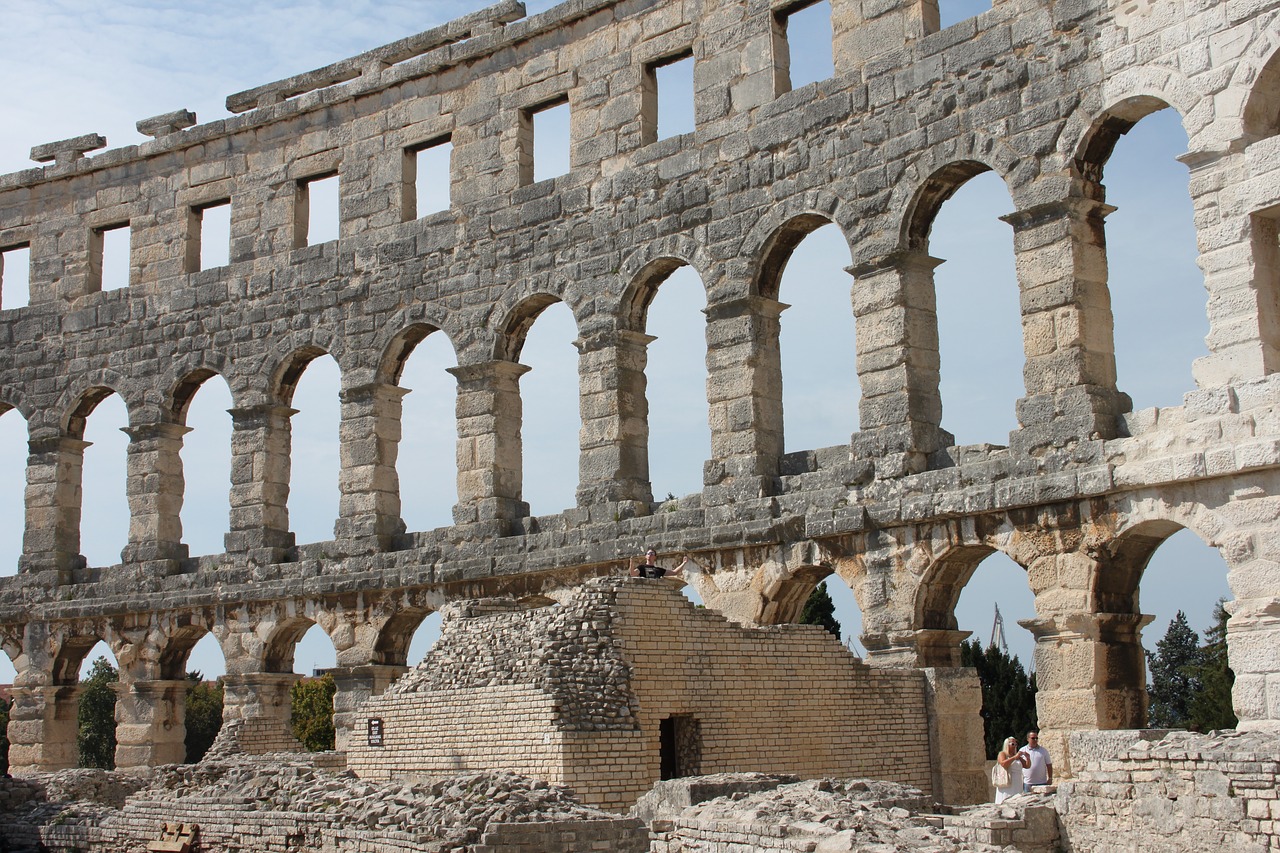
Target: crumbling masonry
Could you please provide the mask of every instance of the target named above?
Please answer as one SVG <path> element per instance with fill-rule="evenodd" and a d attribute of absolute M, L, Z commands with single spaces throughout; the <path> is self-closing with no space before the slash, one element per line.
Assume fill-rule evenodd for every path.
<path fill-rule="evenodd" d="M 1187 527 L 1222 553 L 1233 595 L 1228 641 L 1241 729 L 1280 728 L 1280 247 L 1280 2 L 1271 0 L 999 0 L 983 15 L 940 31 L 935 0 L 832 0 L 836 76 L 791 91 L 783 20 L 790 6 L 765 0 L 574 0 L 530 19 L 511 1 L 344 62 L 228 98 L 234 118 L 201 125 L 183 111 L 139 123 L 154 140 L 85 157 L 104 142 L 92 135 L 36 147 L 47 166 L 0 177 L 0 248 L 31 247 L 31 305 L 0 312 L 0 407 L 18 409 L 29 425 L 25 536 L 19 575 L 0 580 L 0 643 L 17 668 L 10 755 L 15 772 L 72 766 L 78 665 L 104 639 L 121 664 L 117 765 L 132 768 L 182 760 L 184 661 L 195 642 L 212 632 L 228 661 L 226 718 L 247 740 L 284 727 L 294 644 L 314 622 L 337 647 L 338 717 L 344 743 L 357 703 L 386 689 L 406 668 L 407 641 L 424 616 L 453 600 L 497 596 L 545 604 L 645 545 L 695 553 L 709 569 L 692 580 L 709 607 L 745 625 L 793 622 L 812 585 L 834 572 L 855 591 L 871 668 L 922 668 L 932 716 L 976 720 L 952 608 L 978 561 L 999 549 L 1024 567 L 1035 595 L 1039 718 L 1048 744 L 1068 771 L 1067 732 L 1141 726 L 1146 711 L 1137 590 L 1148 556 L 1171 533 Z M 1168 105 L 1183 117 L 1210 332 L 1182 407 L 1134 412 L 1116 383 L 1105 245 L 1104 167 L 1116 139 L 1146 114 Z M 967 179 L 989 169 L 1008 184 L 1021 301 L 1026 391 L 1008 447 L 957 447 L 942 427 L 929 227 L 940 205 Z M 783 455 L 778 273 L 803 235 L 830 221 L 848 238 L 861 403 L 848 445 Z M 711 448 L 701 491 L 656 514 L 648 476 L 645 309 L 666 276 L 688 264 L 704 282 Z M 521 341 L 538 312 L 559 299 L 577 320 L 582 418 L 577 507 L 532 519 L 521 499 Z M 451 528 L 406 532 L 400 518 L 396 465 L 403 360 L 428 334 L 445 334 L 457 354 L 458 503 Z M 326 352 L 342 367 L 342 498 L 333 542 L 296 547 L 287 515 L 292 388 L 306 363 Z M 234 393 L 230 530 L 223 555 L 188 559 L 179 519 L 185 410 L 196 388 L 219 373 Z M 129 542 L 117 566 L 87 566 L 78 551 L 84 419 L 113 391 L 129 407 Z M 697 132 L 656 142 L 652 68 L 688 52 L 694 57 Z M 530 113 L 566 98 L 572 115 L 571 173 L 531 183 Z M 412 151 L 447 136 L 452 143 L 452 209 L 417 219 L 410 193 Z M 340 239 L 305 246 L 307 182 L 337 172 L 341 187 Z M 103 229 L 128 222 L 132 236 L 130 286 L 101 293 L 96 253 Z M 197 272 L 200 211 L 230 200 L 231 264 Z M 964 797 L 972 768 L 961 737 L 933 748 L 939 797 Z"/>

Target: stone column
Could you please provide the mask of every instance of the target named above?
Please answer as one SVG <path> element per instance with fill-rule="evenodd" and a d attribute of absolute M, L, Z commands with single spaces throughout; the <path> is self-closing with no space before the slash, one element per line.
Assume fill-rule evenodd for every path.
<path fill-rule="evenodd" d="M 189 682 L 183 679 L 163 680 L 124 680 L 128 676 L 122 672 L 122 680 L 112 685 L 117 695 L 115 711 L 117 745 L 114 762 L 118 771 L 185 762 L 185 697 Z"/>
<path fill-rule="evenodd" d="M 784 450 L 781 371 L 779 345 L 780 316 L 786 304 L 756 295 L 710 305 L 708 311 L 708 396 L 712 457 L 704 470 L 704 498 L 714 505 L 775 494 L 778 489 L 779 463 Z"/>
<path fill-rule="evenodd" d="M 1280 597 L 1262 597 L 1236 600 L 1225 605 L 1231 614 L 1227 628 L 1227 640 L 1229 665 L 1235 676 L 1232 694 L 1234 709 L 1239 721 L 1237 729 L 1244 731 L 1266 731 L 1280 734 Z"/>
<path fill-rule="evenodd" d="M 177 572 L 177 562 L 188 557 L 188 549 L 182 542 L 182 527 L 180 513 L 184 496 L 185 482 L 180 454 L 183 438 L 190 428 L 172 422 L 122 428 L 131 439 L 127 453 L 127 472 L 126 489 L 130 512 L 129 542 L 121 554 L 124 562 L 166 561 L 167 573 Z"/>
<path fill-rule="evenodd" d="M 1145 655 L 1140 641 L 1141 629 L 1153 619 L 1150 615 L 1083 612 L 1018 621 L 1033 633 L 1036 643 L 1034 652 L 1037 678 L 1037 714 L 1041 731 L 1041 742 L 1054 757 L 1055 775 L 1068 775 L 1071 768 L 1066 736 L 1073 730 L 1137 729 L 1146 727 L 1147 705 Z"/>
<path fill-rule="evenodd" d="M 61 584 L 71 582 L 74 571 L 85 566 L 85 560 L 80 554 L 80 531 L 83 454 L 89 443 L 79 439 L 57 435 L 31 439 L 29 443 L 26 496 L 26 522 L 23 543 L 23 552 L 19 562 L 20 572 L 48 572 Z"/>
<path fill-rule="evenodd" d="M 81 689 L 78 685 L 53 686 L 16 686 L 11 690 L 12 704 L 8 729 L 10 774 L 17 776 L 77 767 L 79 763 L 77 739 L 78 729 L 77 713 Z"/>
<path fill-rule="evenodd" d="M 1069 439 L 1115 438 L 1118 414 L 1131 408 L 1127 398 L 1117 392 L 1112 318 L 1103 219 L 1116 209 L 1092 198 L 1074 197 L 1018 211 L 1002 218 L 1014 228 L 1015 259 L 1019 283 L 1025 357 L 1023 374 L 1027 397 L 1018 402 L 1018 416 L 1021 427 L 1013 440 L 1028 451 L 1050 444 L 1060 446 Z"/>
<path fill-rule="evenodd" d="M 372 541 L 374 550 L 385 550 L 392 547 L 394 538 L 406 530 L 402 520 L 398 476 L 396 464 L 401 433 L 402 398 L 408 391 L 384 382 L 342 390 L 340 398 L 342 407 L 340 430 L 341 463 L 339 517 L 336 527 L 337 538 L 347 540 L 363 539 Z"/>
<path fill-rule="evenodd" d="M 647 345 L 656 338 L 627 329 L 598 333 L 575 342 L 579 350 L 580 402 L 582 422 L 580 437 L 580 473 L 577 500 L 579 507 L 633 500 L 647 505 L 653 499 L 649 479 L 646 381 Z"/>
<path fill-rule="evenodd" d="M 874 460 L 877 478 L 894 478 L 927 470 L 929 455 L 954 443 L 953 437 L 941 429 L 942 407 L 939 390 L 939 365 L 937 321 L 933 271 L 942 261 L 915 250 L 888 254 L 848 269 L 856 278 L 851 294 L 856 323 L 857 362 L 862 393 L 859 409 L 861 431 L 853 437 L 852 449 L 855 457 Z"/>
<path fill-rule="evenodd" d="M 522 451 L 521 436 L 522 408 L 518 381 L 529 369 L 526 365 L 505 361 L 492 361 L 447 369 L 458 381 L 457 414 L 458 441 L 457 458 L 457 481 L 459 502 L 454 511 L 455 524 L 487 524 L 495 535 L 508 535 L 513 522 L 528 515 L 528 504 L 521 500 L 522 478 Z"/>
<path fill-rule="evenodd" d="M 382 665 L 366 665 L 362 666 L 339 667 L 329 671 L 335 682 L 336 689 L 333 701 L 334 711 L 335 749 L 346 752 L 348 740 L 352 737 L 360 737 L 364 734 L 352 731 L 357 709 L 361 703 L 372 697 L 380 694 L 401 675 L 408 671 L 408 666 Z"/>
<path fill-rule="evenodd" d="M 256 673 L 228 674 L 223 678 L 224 692 L 224 725 L 235 724 L 239 730 L 237 736 L 239 750 L 246 754 L 261 754 L 278 751 L 300 752 L 303 748 L 291 732 L 291 688 L 302 676 L 295 673 Z"/>
<path fill-rule="evenodd" d="M 295 543 L 289 528 L 287 504 L 290 474 L 290 418 L 297 410 L 276 403 L 229 409 L 233 419 L 230 508 L 230 529 L 225 538 L 226 552 L 246 554 L 254 561 L 263 563 L 280 562 Z"/>
<path fill-rule="evenodd" d="M 922 670 L 925 679 L 933 778 L 933 795 L 937 801 L 948 804 L 970 804 L 986 801 L 989 791 L 986 767 L 984 723 L 981 712 L 983 703 L 981 687 L 976 670 L 970 667 L 927 667 Z"/>

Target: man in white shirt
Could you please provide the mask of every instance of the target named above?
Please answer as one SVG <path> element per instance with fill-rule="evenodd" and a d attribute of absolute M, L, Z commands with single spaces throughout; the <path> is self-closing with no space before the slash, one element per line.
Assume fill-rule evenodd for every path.
<path fill-rule="evenodd" d="M 1030 791 L 1032 786 L 1039 785 L 1051 785 L 1053 780 L 1053 765 L 1047 749 L 1039 745 L 1038 731 L 1032 730 L 1027 735 L 1027 744 L 1019 752 L 1028 758 L 1029 764 L 1024 773 L 1024 791 Z"/>

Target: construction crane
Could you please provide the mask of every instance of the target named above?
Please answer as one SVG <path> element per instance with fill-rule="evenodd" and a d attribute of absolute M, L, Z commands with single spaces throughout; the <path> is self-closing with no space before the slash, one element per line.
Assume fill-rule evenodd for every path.
<path fill-rule="evenodd" d="M 991 636 L 988 647 L 997 647 L 1007 656 L 1009 652 L 1005 636 L 1004 623 L 1003 617 L 996 602 L 994 606 L 994 616 Z"/>

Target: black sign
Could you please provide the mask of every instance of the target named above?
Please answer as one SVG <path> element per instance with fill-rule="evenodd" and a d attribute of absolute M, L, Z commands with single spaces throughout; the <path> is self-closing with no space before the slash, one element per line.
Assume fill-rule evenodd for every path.
<path fill-rule="evenodd" d="M 367 733 L 368 745 L 372 747 L 382 747 L 384 744 L 384 724 L 382 718 L 370 718 L 367 722 Z"/>

